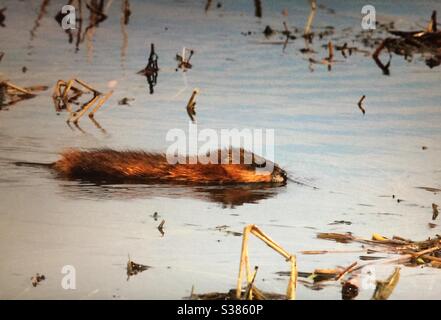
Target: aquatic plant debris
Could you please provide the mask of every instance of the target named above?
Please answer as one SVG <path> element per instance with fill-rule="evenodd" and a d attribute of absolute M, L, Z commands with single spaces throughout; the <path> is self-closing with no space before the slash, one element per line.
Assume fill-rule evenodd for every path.
<path fill-rule="evenodd" d="M 193 300 L 237 300 L 236 295 L 236 289 L 231 289 L 227 292 L 213 292 L 198 294 L 193 291 L 189 297 L 184 297 Z M 250 294 L 253 298 L 253 300 L 286 300 L 286 295 L 281 294 L 272 292 L 263 291 L 259 289 L 255 286 L 253 286 Z M 240 295 L 244 297 L 246 293 L 244 289 Z"/>
<path fill-rule="evenodd" d="M 362 111 L 363 115 L 367 112 L 366 111 L 363 106 L 362 104 L 366 97 L 364 94 L 360 99 L 357 104 L 359 109 Z"/>
<path fill-rule="evenodd" d="M 345 281 L 342 285 L 342 299 L 345 300 L 351 300 L 358 296 L 359 290 L 359 288 L 353 281 L 349 280 L 347 281 Z"/>
<path fill-rule="evenodd" d="M 437 29 L 436 11 L 433 11 L 426 30 L 411 31 L 389 30 L 389 33 L 399 38 L 389 37 L 383 40 L 378 46 L 372 56 L 378 66 L 383 70 L 383 74 L 389 75 L 389 70 L 390 60 L 385 66 L 378 57 L 385 47 L 389 52 L 393 52 L 398 55 L 402 55 L 407 59 L 417 53 L 421 54 L 424 57 L 426 65 L 432 68 L 441 64 L 441 33 Z"/>
<path fill-rule="evenodd" d="M 37 274 L 31 278 L 31 282 L 34 288 L 35 287 L 41 282 L 46 279 L 45 275 L 40 275 L 39 273 L 35 273 Z"/>
<path fill-rule="evenodd" d="M 377 281 L 376 283 L 376 287 L 374 293 L 372 297 L 373 300 L 386 300 L 390 297 L 399 281 L 400 277 L 400 268 L 396 267 L 394 271 L 389 277 L 387 280 L 383 281 Z"/>
<path fill-rule="evenodd" d="M 194 53 L 194 51 L 193 49 L 185 48 L 185 46 L 182 50 L 182 55 L 176 54 L 176 59 L 178 62 L 178 66 L 176 70 L 181 69 L 185 72 L 189 69 L 190 69 L 194 66 L 190 63 L 190 61 Z M 188 52 L 188 56 L 187 58 L 187 54 Z"/>
<path fill-rule="evenodd" d="M 248 251 L 248 243 L 249 235 L 252 234 L 267 244 L 271 248 L 284 257 L 290 264 L 290 277 L 286 294 L 286 298 L 290 300 L 294 300 L 296 296 L 297 270 L 296 263 L 296 257 L 286 251 L 275 242 L 255 225 L 250 224 L 245 227 L 243 233 L 242 245 L 240 262 L 238 280 L 237 278 L 236 296 L 237 300 L 242 298 L 242 278 L 244 274 L 246 277 L 247 285 L 248 287 L 253 280 L 253 275 L 250 270 Z M 253 290 L 245 298 L 253 299 Z M 258 295 L 258 291 L 254 292 Z"/>
<path fill-rule="evenodd" d="M 150 266 L 139 264 L 132 261 L 129 256 L 127 264 L 127 279 L 128 281 L 130 277 L 147 270 L 151 268 Z"/>
<path fill-rule="evenodd" d="M 391 239 L 376 233 L 373 234 L 371 239 L 357 238 L 351 234 L 325 233 L 317 233 L 317 238 L 345 243 L 353 242 L 357 242 L 365 244 L 364 250 L 368 253 L 377 252 L 402 255 L 403 257 L 396 258 L 395 261 L 401 264 L 406 264 L 415 265 L 418 258 L 429 266 L 433 262 L 441 262 L 440 254 L 441 256 L 441 235 L 436 235 L 435 237 L 420 241 L 415 241 L 396 236 L 392 237 Z M 380 249 L 371 249 L 365 245 L 371 246 L 374 248 L 382 248 Z"/>
<path fill-rule="evenodd" d="M 195 88 L 193 91 L 191 96 L 188 102 L 186 107 L 187 113 L 193 123 L 195 122 L 196 110 L 195 112 L 196 101 L 196 97 L 199 93 L 200 92 L 198 88 Z"/>
<path fill-rule="evenodd" d="M 438 217 L 439 213 L 438 209 L 438 205 L 434 203 L 432 203 L 432 209 L 433 211 L 432 220 L 434 220 Z"/>
<path fill-rule="evenodd" d="M 160 232 L 162 237 L 165 235 L 164 228 L 165 220 L 162 220 L 160 224 L 159 224 L 157 228 L 159 232 Z"/>
<path fill-rule="evenodd" d="M 149 87 L 149 90 L 150 94 L 154 94 L 154 87 L 156 86 L 158 77 L 159 70 L 158 61 L 158 56 L 155 50 L 155 48 L 154 43 L 151 43 L 150 50 L 150 52 L 147 64 L 144 69 L 140 70 L 137 74 L 145 76 Z"/>
<path fill-rule="evenodd" d="M 85 82 L 77 78 L 66 81 L 62 80 L 58 80 L 54 88 L 52 97 L 56 112 L 59 112 L 66 109 L 69 114 L 67 121 L 77 124 L 81 117 L 94 105 L 96 105 L 89 114 L 89 118 L 93 118 L 95 114 L 109 98 L 113 93 L 113 89 L 104 94 L 98 91 Z M 71 103 L 76 101 L 84 92 L 84 91 L 73 85 L 75 84 L 80 85 L 88 91 L 93 94 L 92 98 L 81 106 L 78 110 L 74 111 L 71 107 Z"/>
<path fill-rule="evenodd" d="M 228 235 L 238 236 L 242 236 L 243 234 L 240 232 L 239 232 L 228 230 L 229 226 L 227 225 L 219 225 L 221 226 L 216 226 L 214 229 L 218 231 L 226 233 Z"/>
<path fill-rule="evenodd" d="M 30 99 L 36 97 L 36 93 L 47 90 L 49 87 L 42 85 L 33 86 L 24 88 L 14 84 L 8 81 L 0 81 L 0 111 L 3 106 L 11 106 L 19 102 Z"/>
<path fill-rule="evenodd" d="M 5 23 L 4 22 L 6 18 L 5 14 L 4 14 L 7 8 L 6 7 L 2 7 L 4 8 L 0 9 L 0 26 L 4 28 L 5 27 L 6 27 Z"/>

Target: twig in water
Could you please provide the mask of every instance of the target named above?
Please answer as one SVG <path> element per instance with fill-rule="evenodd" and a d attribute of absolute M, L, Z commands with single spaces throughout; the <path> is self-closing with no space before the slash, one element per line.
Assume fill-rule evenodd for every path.
<path fill-rule="evenodd" d="M 311 9 L 307 22 L 305 26 L 304 33 L 304 37 L 310 37 L 312 33 L 311 34 L 311 29 L 312 23 L 314 19 L 316 11 L 316 1 L 314 0 L 310 0 L 311 5 Z"/>
<path fill-rule="evenodd" d="M 432 219 L 433 220 L 435 220 L 439 214 L 438 207 L 438 205 L 434 203 L 432 203 L 433 214 Z"/>
<path fill-rule="evenodd" d="M 176 54 L 176 59 L 178 62 L 178 66 L 176 70 L 176 71 L 179 69 L 183 69 L 184 72 L 192 68 L 192 63 L 191 65 L 190 60 L 194 53 L 194 51 L 193 49 L 189 49 L 184 47 L 182 51 L 182 56 L 178 54 Z M 188 50 L 189 54 L 188 58 L 186 58 L 186 54 Z"/>
<path fill-rule="evenodd" d="M 351 269 L 353 269 L 357 264 L 357 262 L 355 262 L 353 263 L 342 271 L 340 274 L 338 274 L 335 278 L 336 281 L 340 280 L 345 274 L 351 271 Z"/>
<path fill-rule="evenodd" d="M 432 15 L 429 23 L 426 30 L 428 32 L 437 32 L 437 19 L 436 15 L 437 13 L 435 9 L 432 13 Z"/>
<path fill-rule="evenodd" d="M 129 0 L 124 0 L 123 5 L 124 23 L 124 25 L 127 25 L 129 22 L 130 14 L 131 16 L 130 4 Z"/>
<path fill-rule="evenodd" d="M 205 13 L 207 13 L 211 6 L 212 2 L 212 0 L 207 0 L 205 7 Z"/>
<path fill-rule="evenodd" d="M 258 268 L 258 266 L 255 266 L 254 272 L 252 278 L 252 279 L 248 284 L 247 288 L 245 292 L 244 299 L 247 300 L 253 300 L 253 295 L 252 297 L 253 291 L 253 287 L 255 279 L 257 274 Z"/>
<path fill-rule="evenodd" d="M 165 220 L 162 220 L 158 227 L 157 228 L 161 234 L 163 237 L 165 233 L 164 231 L 164 228 Z"/>
<path fill-rule="evenodd" d="M 263 17 L 262 16 L 262 10 L 261 1 L 259 0 L 254 0 L 255 10 L 255 16 L 259 18 Z"/>
<path fill-rule="evenodd" d="M 31 282 L 34 288 L 35 287 L 42 281 L 45 280 L 45 276 L 44 275 L 40 275 L 38 272 L 36 275 L 31 278 Z"/>
<path fill-rule="evenodd" d="M 196 111 L 195 110 L 196 103 L 195 99 L 197 94 L 199 94 L 199 89 L 195 88 L 193 91 L 191 96 L 186 106 L 187 112 L 192 122 L 195 122 Z"/>
<path fill-rule="evenodd" d="M 366 111 L 365 110 L 363 106 L 362 107 L 362 103 L 366 97 L 364 94 L 360 99 L 358 103 L 358 106 L 361 111 L 362 111 L 363 115 L 364 115 Z"/>
<path fill-rule="evenodd" d="M 139 264 L 132 261 L 129 255 L 127 265 L 127 281 L 129 280 L 130 276 L 132 276 L 149 269 L 150 268 L 151 268 L 150 266 Z"/>
<path fill-rule="evenodd" d="M 1 9 L 0 10 L 0 26 L 2 27 L 6 27 L 6 24 L 5 26 L 4 22 L 6 18 L 4 14 L 4 12 L 5 12 L 7 8 L 5 7 Z"/>
<path fill-rule="evenodd" d="M 159 71 L 158 62 L 158 55 L 156 54 L 154 45 L 152 42 L 148 62 L 145 68 L 137 73 L 137 74 L 144 75 L 149 85 L 150 94 L 154 94 L 154 87 L 157 83 L 158 71 Z"/>

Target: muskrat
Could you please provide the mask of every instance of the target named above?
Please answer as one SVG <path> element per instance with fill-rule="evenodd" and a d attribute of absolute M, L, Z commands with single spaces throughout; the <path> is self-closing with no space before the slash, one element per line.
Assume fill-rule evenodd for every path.
<path fill-rule="evenodd" d="M 63 152 L 59 160 L 49 165 L 62 177 L 70 179 L 79 179 L 91 181 L 116 181 L 126 183 L 153 183 L 157 182 L 176 183 L 183 183 L 207 185 L 242 184 L 259 183 L 284 185 L 288 179 L 285 171 L 275 164 L 243 149 L 216 150 L 219 159 L 226 161 L 205 164 L 201 162 L 199 157 L 184 157 L 185 163 L 170 164 L 165 153 L 152 153 L 141 151 L 119 151 L 111 149 L 103 149 L 83 150 L 73 149 Z M 232 161 L 233 150 L 239 151 L 240 161 Z M 245 158 L 250 156 L 253 161 L 244 161 Z M 192 165 L 191 160 L 195 161 Z"/>

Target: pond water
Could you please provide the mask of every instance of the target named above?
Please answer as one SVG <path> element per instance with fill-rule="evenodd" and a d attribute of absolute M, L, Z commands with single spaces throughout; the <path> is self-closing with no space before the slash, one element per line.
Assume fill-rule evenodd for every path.
<path fill-rule="evenodd" d="M 1 7 L 7 6 L 5 25 L 0 31 L 1 50 L 5 52 L 0 68 L 3 77 L 22 86 L 41 84 L 53 87 L 58 79 L 79 78 L 106 92 L 109 81 L 118 81 L 114 93 L 95 116 L 103 131 L 85 117 L 79 122 L 81 129 L 65 125 L 66 113 L 56 114 L 51 100 L 51 89 L 0 112 L 0 299 L 34 299 L 55 298 L 78 299 L 180 299 L 189 295 L 193 285 L 196 293 L 227 291 L 235 286 L 240 257 L 241 237 L 217 230 L 217 226 L 227 225 L 230 231 L 241 232 L 246 224 L 256 224 L 287 250 L 297 255 L 299 271 L 346 266 L 357 260 L 359 254 L 301 255 L 299 250 L 360 249 L 360 244 L 339 244 L 315 238 L 318 232 L 352 232 L 355 236 L 371 238 L 372 233 L 422 240 L 441 232 L 439 224 L 431 229 L 432 203 L 441 203 L 441 195 L 417 187 L 441 188 L 441 119 L 440 68 L 429 69 L 418 56 L 409 62 L 398 56 L 392 56 L 390 76 L 385 76 L 370 57 L 357 52 L 345 59 L 339 54 L 330 72 L 324 65 L 314 65 L 311 73 L 307 57 L 299 51 L 306 44 L 299 34 L 285 46 L 261 43 L 280 40 L 278 34 L 268 41 L 262 33 L 266 25 L 282 30 L 284 20 L 291 27 L 303 28 L 309 13 L 308 1 L 263 1 L 263 18 L 255 18 L 253 1 L 221 1 L 221 9 L 214 2 L 208 12 L 204 11 L 205 1 L 130 1 L 132 13 L 128 26 L 121 26 L 121 1 L 114 1 L 108 8 L 108 17 L 95 31 L 92 39 L 80 44 L 78 53 L 54 18 L 63 3 L 51 0 L 37 24 L 41 1 L 1 1 Z M 61 180 L 45 168 L 15 166 L 15 161 L 54 162 L 62 150 L 73 147 L 131 149 L 166 151 L 166 132 L 173 128 L 188 130 L 189 121 L 185 106 L 194 87 L 201 89 L 196 108 L 198 129 L 275 129 L 275 161 L 303 184 L 289 183 L 284 187 L 260 190 L 130 185 L 104 185 Z M 337 44 L 349 43 L 360 27 L 362 1 L 319 1 L 334 12 L 319 7 L 313 25 L 314 30 L 334 25 Z M 424 27 L 433 9 L 441 13 L 441 4 L 435 0 L 419 2 L 407 1 L 371 1 L 381 22 L 394 21 L 397 29 L 412 30 Z M 441 296 L 440 269 L 402 267 L 400 281 L 391 299 L 432 299 Z M 256 283 L 261 290 L 284 293 L 288 279 L 274 273 L 289 270 L 288 264 L 268 247 L 252 238 L 250 252 L 251 264 L 260 266 Z M 154 93 L 150 95 L 146 79 L 135 73 L 146 65 L 150 44 L 155 43 L 160 69 Z M 317 291 L 298 284 L 297 299 L 341 299 L 340 284 L 332 283 Z M 176 71 L 176 55 L 184 47 L 195 49 L 188 72 Z M 61 286 L 64 265 L 73 265 L 76 271 L 76 290 L 64 290 Z M 126 267 L 128 255 L 136 262 L 153 267 L 127 280 Z M 324 46 L 333 36 L 312 42 L 318 60 L 328 55 Z M 376 268 L 377 279 L 385 279 L 395 267 L 388 265 Z M 30 278 L 38 272 L 47 276 L 41 285 L 33 289 Z M 356 105 L 361 95 L 366 95 L 364 117 Z M 360 290 L 359 299 L 370 299 L 373 289 Z M 129 106 L 119 105 L 118 101 L 125 97 L 133 98 Z M 163 237 L 156 228 L 163 218 L 165 222 Z M 331 223 L 337 220 L 350 221 L 351 225 Z M 345 28 L 351 28 L 349 35 L 342 35 Z"/>

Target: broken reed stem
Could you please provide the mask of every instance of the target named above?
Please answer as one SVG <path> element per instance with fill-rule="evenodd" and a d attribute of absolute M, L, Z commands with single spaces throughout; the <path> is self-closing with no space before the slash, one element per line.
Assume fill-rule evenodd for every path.
<path fill-rule="evenodd" d="M 25 89 L 15 85 L 9 82 L 5 82 L 5 84 L 6 86 L 11 88 L 15 90 L 23 93 L 29 95 L 35 95 L 29 91 Z"/>
<path fill-rule="evenodd" d="M 441 262 L 441 258 L 436 257 L 427 255 L 427 253 L 430 253 L 441 249 L 441 247 L 436 246 L 436 247 L 431 248 L 417 252 L 409 253 L 407 252 L 399 257 L 395 258 L 385 259 L 381 261 L 381 264 L 401 264 L 409 262 L 412 259 L 420 258 L 430 260 L 430 261 Z M 376 261 L 372 261 L 364 264 L 352 269 L 351 272 L 362 269 L 363 268 L 370 265 L 378 263 Z"/>
<path fill-rule="evenodd" d="M 304 35 L 306 36 L 311 34 L 311 29 L 312 23 L 314 19 L 316 10 L 316 1 L 314 0 L 310 0 L 311 5 L 311 9 L 307 22 L 305 26 Z"/>
<path fill-rule="evenodd" d="M 365 250 L 306 250 L 298 252 L 305 255 L 316 255 L 332 253 L 363 253 L 367 251 Z"/>
<path fill-rule="evenodd" d="M 333 45 L 331 41 L 329 41 L 328 44 L 328 61 L 331 62 L 332 62 L 334 55 L 334 50 Z"/>
<path fill-rule="evenodd" d="M 205 7 L 205 13 L 207 13 L 211 6 L 212 0 L 207 0 Z"/>
<path fill-rule="evenodd" d="M 247 300 L 253 300 L 253 287 L 255 279 L 257 274 L 258 268 L 258 266 L 256 266 L 253 273 L 252 280 L 248 283 L 244 298 Z"/>
<path fill-rule="evenodd" d="M 427 32 L 437 32 L 437 19 L 436 15 L 437 13 L 435 9 L 432 13 L 432 15 L 428 25 L 426 29 Z"/>
<path fill-rule="evenodd" d="M 89 113 L 89 117 L 91 118 L 94 117 L 95 112 L 106 102 L 113 93 L 113 90 L 112 90 L 107 93 L 107 94 L 103 96 L 93 110 Z"/>
<path fill-rule="evenodd" d="M 242 283 L 242 276 L 244 272 L 244 268 L 246 268 L 246 275 L 248 285 L 252 280 L 253 276 L 251 275 L 249 263 L 248 250 L 248 242 L 249 234 L 252 234 L 264 242 L 270 247 L 284 257 L 288 261 L 291 263 L 291 269 L 290 278 L 287 290 L 287 298 L 291 300 L 295 300 L 296 290 L 297 274 L 296 257 L 287 252 L 256 226 L 254 225 L 249 225 L 244 228 L 243 236 L 241 256 L 239 272 L 236 291 L 236 298 L 240 299 L 241 295 Z"/>
<path fill-rule="evenodd" d="M 362 105 L 362 103 L 366 97 L 364 94 L 360 99 L 358 103 L 358 106 L 361 111 L 362 111 L 363 115 L 367 112 L 366 111 Z"/>
<path fill-rule="evenodd" d="M 247 253 L 247 244 L 250 231 L 253 226 L 254 225 L 249 225 L 244 228 L 242 241 L 242 245 L 240 262 L 239 273 L 237 283 L 236 295 L 236 299 L 240 300 L 241 296 L 242 286 L 242 274 L 243 276 L 245 266 L 248 264 Z M 248 271 L 246 272 L 247 276 L 248 276 Z"/>
<path fill-rule="evenodd" d="M 356 261 L 342 271 L 341 273 L 336 276 L 335 280 L 338 281 L 347 273 L 353 268 L 357 265 L 357 261 Z"/>

